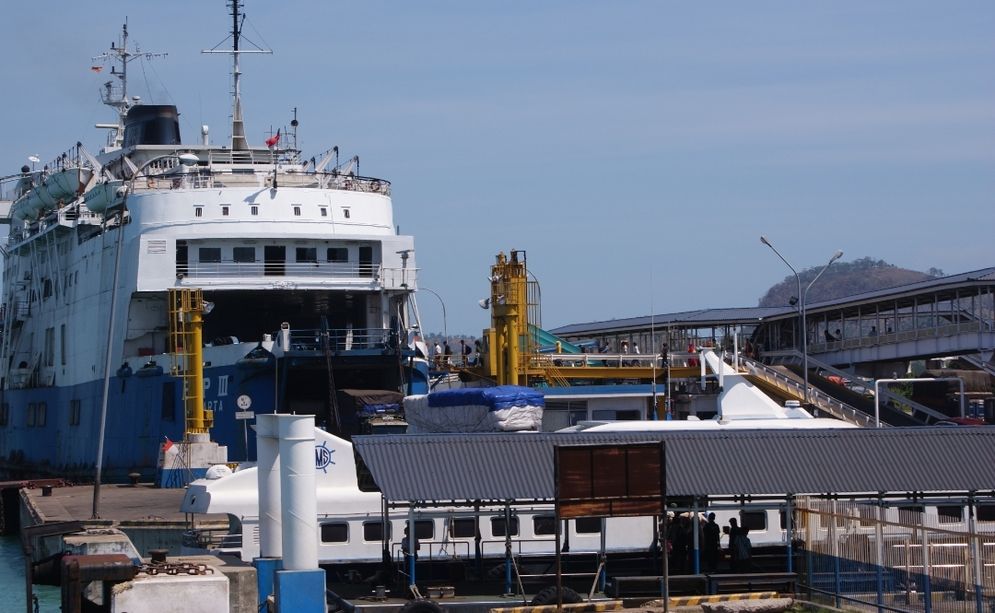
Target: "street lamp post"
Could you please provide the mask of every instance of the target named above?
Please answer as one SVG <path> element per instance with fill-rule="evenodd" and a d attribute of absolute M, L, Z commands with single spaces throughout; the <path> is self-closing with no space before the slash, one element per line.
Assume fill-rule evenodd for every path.
<path fill-rule="evenodd" d="M 434 291 L 428 288 L 422 286 L 418 287 L 419 291 L 424 291 L 428 292 L 436 297 L 440 302 L 442 308 L 443 320 L 443 330 L 445 341 L 447 344 L 449 339 L 447 329 L 447 324 L 446 307 L 444 302 L 440 295 Z"/>
<path fill-rule="evenodd" d="M 190 167 L 198 162 L 197 156 L 190 153 L 181 154 L 174 152 L 151 158 L 144 163 L 132 174 L 117 212 L 118 222 L 115 257 L 111 291 L 111 300 L 106 347 L 101 408 L 98 436 L 98 445 L 95 469 L 95 476 L 92 506 L 92 519 L 99 519 L 99 508 L 106 424 L 108 406 L 110 371 L 112 364 L 112 350 L 117 307 L 116 303 L 119 279 L 119 273 L 125 223 L 125 213 L 127 209 L 127 198 L 133 193 L 135 181 L 141 173 L 153 163 L 163 159 L 176 158 L 183 167 Z"/>
<path fill-rule="evenodd" d="M 800 303 L 799 316 L 799 331 L 801 338 L 801 346 L 803 361 L 803 378 L 804 382 L 803 395 L 804 402 L 807 406 L 809 400 L 808 364 L 806 316 L 806 300 L 808 291 L 829 267 L 834 262 L 843 256 L 843 252 L 838 249 L 802 293 L 800 279 L 797 272 L 768 240 L 766 236 L 760 236 L 761 242 L 772 250 L 791 270 L 795 276 Z"/>

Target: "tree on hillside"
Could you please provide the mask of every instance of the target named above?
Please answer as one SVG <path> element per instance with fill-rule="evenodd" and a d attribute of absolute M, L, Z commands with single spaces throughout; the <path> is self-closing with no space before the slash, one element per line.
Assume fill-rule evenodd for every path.
<path fill-rule="evenodd" d="M 882 260 L 864 257 L 850 262 L 837 262 L 830 266 L 808 293 L 807 304 L 815 303 L 898 286 L 945 275 L 939 268 L 931 268 L 926 273 L 897 267 Z M 789 305 L 791 297 L 797 297 L 797 283 L 794 275 L 789 275 L 781 282 L 769 288 L 759 301 L 760 307 L 776 307 Z M 807 286 L 816 276 L 822 268 L 822 265 L 798 271 L 803 293 Z"/>

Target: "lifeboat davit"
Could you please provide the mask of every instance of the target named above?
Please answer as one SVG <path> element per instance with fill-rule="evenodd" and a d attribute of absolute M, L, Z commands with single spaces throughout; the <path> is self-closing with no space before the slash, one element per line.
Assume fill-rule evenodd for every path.
<path fill-rule="evenodd" d="M 92 169 L 81 167 L 74 167 L 39 175 L 40 183 L 25 193 L 12 204 L 11 217 L 16 220 L 35 219 L 45 210 L 56 208 L 60 205 L 74 200 L 82 194 L 93 175 Z"/>

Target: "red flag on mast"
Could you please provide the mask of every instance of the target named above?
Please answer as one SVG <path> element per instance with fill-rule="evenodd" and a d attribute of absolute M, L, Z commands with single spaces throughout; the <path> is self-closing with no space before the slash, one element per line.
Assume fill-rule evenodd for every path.
<path fill-rule="evenodd" d="M 272 149 L 276 146 L 280 139 L 280 129 L 278 129 L 276 134 L 266 140 L 265 143 L 268 148 Z"/>

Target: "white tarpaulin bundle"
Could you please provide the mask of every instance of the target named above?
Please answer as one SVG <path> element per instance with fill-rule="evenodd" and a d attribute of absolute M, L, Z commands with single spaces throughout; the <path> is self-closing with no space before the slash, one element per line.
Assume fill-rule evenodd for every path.
<path fill-rule="evenodd" d="M 542 394 L 530 388 L 517 386 L 498 386 L 489 388 L 471 388 L 439 391 L 426 395 L 406 396 L 403 403 L 409 433 L 448 432 L 529 431 L 538 431 L 541 427 L 544 399 Z"/>

